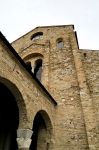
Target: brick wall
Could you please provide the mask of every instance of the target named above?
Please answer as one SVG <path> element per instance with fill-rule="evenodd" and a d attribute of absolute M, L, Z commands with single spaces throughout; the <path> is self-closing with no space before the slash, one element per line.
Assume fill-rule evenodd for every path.
<path fill-rule="evenodd" d="M 12 43 L 12 45 L 20 55 L 24 61 L 30 61 L 34 70 L 34 63 L 37 58 L 42 58 L 43 62 L 42 71 L 42 78 L 41 82 L 51 94 L 54 98 L 57 101 L 58 105 L 55 110 L 55 122 L 54 131 L 53 150 L 84 150 L 86 149 L 95 150 L 99 148 L 99 145 L 97 141 L 99 137 L 98 132 L 98 124 L 99 119 L 98 114 L 99 113 L 98 104 L 99 94 L 98 96 L 99 87 L 98 83 L 99 77 L 98 78 L 99 70 L 99 52 L 91 51 L 85 52 L 88 54 L 83 54 L 83 52 L 78 49 L 77 41 L 74 30 L 72 25 L 68 26 L 60 26 L 44 27 L 40 27 L 36 28 Z M 37 32 L 43 32 L 43 38 L 36 40 L 31 40 L 31 36 Z M 60 49 L 57 46 L 56 42 L 58 38 L 63 38 L 64 47 Z M 31 106 L 27 106 L 30 108 L 27 110 L 31 109 Z M 38 107 L 38 102 L 37 105 Z"/>

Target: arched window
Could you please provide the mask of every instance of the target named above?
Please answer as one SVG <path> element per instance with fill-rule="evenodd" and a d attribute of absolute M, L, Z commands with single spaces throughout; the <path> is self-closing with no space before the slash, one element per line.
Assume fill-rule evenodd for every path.
<path fill-rule="evenodd" d="M 32 70 L 31 62 L 26 62 L 27 67 L 31 72 Z"/>
<path fill-rule="evenodd" d="M 35 65 L 34 72 L 35 77 L 40 81 L 41 79 L 42 67 L 42 59 L 39 59 L 35 61 Z"/>
<path fill-rule="evenodd" d="M 38 33 L 34 33 L 31 37 L 31 40 L 37 40 L 42 38 L 43 34 L 43 32 L 36 32 Z"/>
<path fill-rule="evenodd" d="M 58 49 L 62 49 L 64 46 L 63 40 L 64 39 L 61 38 L 57 39 L 57 47 Z"/>

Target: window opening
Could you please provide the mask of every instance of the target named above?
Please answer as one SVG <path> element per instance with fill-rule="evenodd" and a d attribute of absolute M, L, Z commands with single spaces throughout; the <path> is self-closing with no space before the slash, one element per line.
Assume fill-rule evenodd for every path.
<path fill-rule="evenodd" d="M 87 56 L 85 52 L 84 55 L 85 59 Z"/>
<path fill-rule="evenodd" d="M 31 72 L 32 70 L 31 62 L 26 62 L 27 67 Z"/>
<path fill-rule="evenodd" d="M 43 32 L 38 32 L 34 34 L 33 34 L 31 38 L 31 40 L 37 40 L 42 38 L 43 34 Z"/>
<path fill-rule="evenodd" d="M 43 60 L 39 59 L 37 61 L 36 59 L 35 65 L 34 74 L 36 78 L 40 81 L 41 81 L 41 77 L 42 69 L 42 61 Z"/>
<path fill-rule="evenodd" d="M 60 37 L 57 41 L 57 47 L 58 49 L 62 49 L 64 46 L 63 39 L 61 38 Z"/>

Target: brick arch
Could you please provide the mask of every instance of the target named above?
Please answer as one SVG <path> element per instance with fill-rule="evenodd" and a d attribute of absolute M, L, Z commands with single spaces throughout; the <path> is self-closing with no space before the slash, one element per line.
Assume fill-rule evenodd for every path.
<path fill-rule="evenodd" d="M 30 53 L 23 57 L 23 60 L 26 61 L 32 58 L 38 57 L 43 58 L 43 55 L 39 53 L 32 53 L 34 52 Z"/>
<path fill-rule="evenodd" d="M 35 114 L 33 119 L 32 126 L 33 126 L 34 121 L 37 114 L 40 113 L 42 116 L 46 124 L 48 130 L 51 135 L 53 134 L 53 123 L 49 115 L 46 110 L 40 109 L 42 110 L 38 110 Z"/>
<path fill-rule="evenodd" d="M 6 86 L 11 92 L 15 98 L 19 111 L 19 127 L 21 128 L 23 125 L 23 121 L 25 125 L 25 121 L 26 123 L 28 119 L 27 118 L 27 112 L 26 108 L 22 95 L 17 87 L 14 83 L 11 83 L 13 82 L 5 78 L 1 77 L 0 78 L 0 82 Z"/>
<path fill-rule="evenodd" d="M 50 148 L 50 150 L 52 146 L 53 147 L 52 139 L 53 133 L 53 127 L 51 119 L 48 114 L 45 110 L 40 110 L 38 111 L 37 111 L 33 120 L 33 130 L 32 128 L 34 135 L 34 138 L 32 135 L 32 139 L 34 143 L 35 141 L 34 145 L 32 142 L 30 149 L 30 150 L 38 148 L 36 149 L 41 150 L 45 150 Z M 41 120 L 42 119 L 43 121 L 43 125 L 45 128 L 45 133 L 44 131 L 44 127 L 43 129 L 43 133 L 42 131 L 40 132 L 40 124 L 42 127 L 41 122 L 39 122 L 39 120 Z M 35 126 L 36 126 L 35 121 L 38 125 L 39 124 L 38 126 L 38 130 L 35 134 Z M 45 143 L 42 143 L 42 140 L 40 144 L 40 139 L 42 139 L 44 138 Z M 37 137 L 35 136 L 36 135 L 36 133 L 38 138 L 36 139 L 39 141 L 34 140 L 36 141 L 33 140 Z M 37 143 L 36 148 L 35 147 L 35 143 Z M 37 122 L 37 116 L 38 118 L 39 119 Z M 40 118 L 41 115 L 41 119 Z M 40 133 L 39 135 L 39 131 Z M 43 144 L 43 148 L 42 146 Z M 45 148 L 44 146 L 45 144 Z M 40 138 L 39 137 L 40 135 Z"/>
<path fill-rule="evenodd" d="M 52 128 L 53 130 L 52 123 L 52 122 L 48 114 L 45 110 L 40 110 L 35 114 L 40 113 L 41 114 L 46 124 L 47 128 L 48 129 L 50 134 L 52 134 Z"/>

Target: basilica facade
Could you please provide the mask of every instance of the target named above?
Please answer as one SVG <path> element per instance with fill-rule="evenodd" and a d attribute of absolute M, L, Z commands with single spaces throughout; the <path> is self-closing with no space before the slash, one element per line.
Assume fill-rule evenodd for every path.
<path fill-rule="evenodd" d="M 74 25 L 62 25 L 60 26 L 48 26 L 38 27 L 27 33 L 21 37 L 11 43 L 10 44 L 1 32 L 0 34 L 0 150 L 99 150 L 99 51 L 95 50 L 79 49 L 77 35 L 74 29 Z"/>

